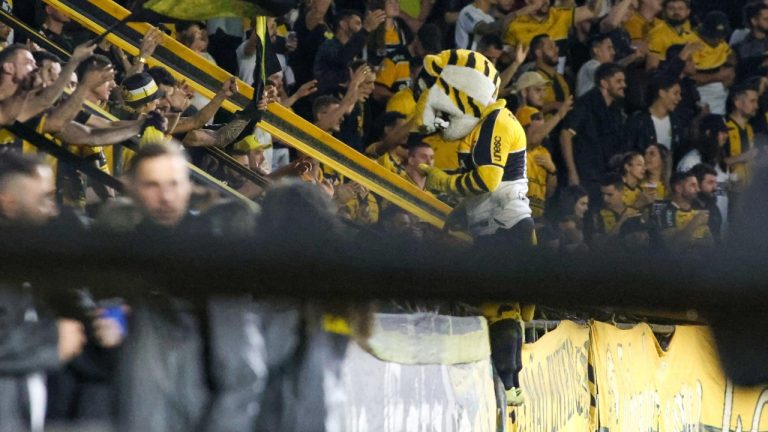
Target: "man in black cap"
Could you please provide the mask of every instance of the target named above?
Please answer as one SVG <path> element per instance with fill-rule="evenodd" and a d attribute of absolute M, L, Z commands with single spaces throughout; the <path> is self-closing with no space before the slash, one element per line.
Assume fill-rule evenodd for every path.
<path fill-rule="evenodd" d="M 130 113 L 134 113 L 134 116 L 147 113 L 156 109 L 158 105 L 158 100 L 164 96 L 164 94 L 153 79 L 148 73 L 142 72 L 130 76 L 125 79 L 121 86 L 121 92 L 124 109 Z"/>
<path fill-rule="evenodd" d="M 697 33 L 703 43 L 702 48 L 694 54 L 697 72 L 693 79 L 698 83 L 698 88 L 702 103 L 707 104 L 711 113 L 725 115 L 728 89 L 735 81 L 735 67 L 737 60 L 735 55 L 727 43 L 727 39 L 731 31 L 728 16 L 718 11 L 712 11 L 706 15 Z"/>
<path fill-rule="evenodd" d="M 127 77 L 120 86 L 122 101 L 122 105 L 113 110 L 116 116 L 123 120 L 136 120 L 145 117 L 145 121 L 141 129 L 142 142 L 149 140 L 159 140 L 164 138 L 164 134 L 168 129 L 168 122 L 162 114 L 157 110 L 159 102 L 165 95 L 151 76 L 144 71 Z M 124 172 L 134 155 L 132 151 L 123 148 L 121 152 L 115 152 L 115 172 L 118 176 Z"/>

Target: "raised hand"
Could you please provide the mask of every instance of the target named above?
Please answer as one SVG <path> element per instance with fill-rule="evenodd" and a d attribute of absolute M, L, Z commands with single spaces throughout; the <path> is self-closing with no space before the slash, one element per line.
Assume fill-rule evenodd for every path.
<path fill-rule="evenodd" d="M 92 56 L 97 46 L 93 41 L 89 41 L 77 46 L 73 52 L 71 57 L 71 61 L 81 62 L 91 56 Z"/>
<path fill-rule="evenodd" d="M 386 21 L 387 16 L 385 11 L 381 9 L 377 9 L 375 10 L 369 11 L 366 15 L 363 25 L 363 29 L 364 28 L 370 33 L 376 30 L 380 25 Z"/>
<path fill-rule="evenodd" d="M 317 80 L 312 80 L 299 87 L 295 93 L 296 99 L 305 97 L 317 91 Z"/>
<path fill-rule="evenodd" d="M 163 34 L 158 28 L 152 27 L 144 36 L 141 41 L 140 51 L 139 56 L 143 58 L 147 58 L 152 57 L 156 49 L 162 42 Z"/>

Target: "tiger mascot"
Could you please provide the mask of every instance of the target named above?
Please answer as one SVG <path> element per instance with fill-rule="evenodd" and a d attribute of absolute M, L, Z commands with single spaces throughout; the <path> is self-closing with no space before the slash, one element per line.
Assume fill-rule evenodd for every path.
<path fill-rule="evenodd" d="M 427 177 L 427 187 L 437 193 L 459 196 L 462 200 L 452 216 L 464 221 L 479 248 L 493 248 L 519 252 L 531 249 L 535 242 L 534 224 L 527 196 L 528 184 L 526 173 L 526 139 L 524 130 L 503 100 L 497 100 L 500 84 L 499 73 L 491 62 L 481 54 L 468 50 L 447 50 L 435 55 L 427 55 L 424 61 L 424 71 L 431 81 L 421 96 L 416 111 L 416 123 L 424 133 L 441 133 L 444 141 L 458 141 L 458 159 L 460 168 L 457 173 L 449 174 L 437 168 L 421 165 L 420 169 Z M 484 304 L 481 310 L 489 321 L 493 362 L 506 391 L 508 405 L 519 405 L 524 402 L 518 377 L 521 368 L 521 350 L 523 340 L 521 318 L 531 319 L 532 309 L 521 309 L 518 304 Z"/>

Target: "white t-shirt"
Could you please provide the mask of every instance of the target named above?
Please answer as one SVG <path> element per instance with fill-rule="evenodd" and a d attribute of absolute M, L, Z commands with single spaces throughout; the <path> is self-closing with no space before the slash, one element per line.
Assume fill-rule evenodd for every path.
<path fill-rule="evenodd" d="M 654 117 L 656 116 L 651 115 L 651 116 L 656 134 L 657 142 L 662 145 L 671 151 L 672 137 L 672 130 L 671 123 L 669 115 L 661 119 Z"/>
<path fill-rule="evenodd" d="M 480 38 L 474 36 L 474 29 L 477 24 L 481 22 L 491 23 L 496 20 L 490 15 L 484 12 L 472 4 L 465 6 L 460 12 L 455 30 L 455 42 L 457 48 L 476 49 L 477 43 Z"/>
<path fill-rule="evenodd" d="M 726 234 L 728 216 L 728 185 L 730 174 L 726 171 L 722 171 L 719 165 L 714 167 L 717 174 L 716 177 L 717 184 L 716 191 L 716 204 L 722 216 L 721 234 Z M 688 171 L 696 165 L 702 162 L 701 155 L 698 149 L 694 149 L 685 154 L 677 166 L 677 171 L 682 172 Z"/>
<path fill-rule="evenodd" d="M 596 59 L 592 59 L 587 62 L 579 69 L 577 77 L 576 98 L 581 96 L 593 88 L 595 84 L 594 81 L 595 72 L 600 65 L 600 64 Z"/>
<path fill-rule="evenodd" d="M 744 40 L 750 33 L 750 29 L 746 28 L 738 29 L 734 30 L 729 41 L 729 46 L 733 47 Z"/>
<path fill-rule="evenodd" d="M 250 86 L 254 81 L 253 77 L 256 66 L 256 62 L 257 58 L 256 54 L 259 50 L 255 50 L 252 55 L 245 55 L 245 47 L 247 40 L 238 46 L 236 50 L 236 55 L 238 63 L 238 78 Z"/>

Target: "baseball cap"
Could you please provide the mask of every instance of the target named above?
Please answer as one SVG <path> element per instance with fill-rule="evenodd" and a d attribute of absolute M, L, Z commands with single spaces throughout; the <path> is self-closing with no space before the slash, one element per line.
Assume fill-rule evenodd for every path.
<path fill-rule="evenodd" d="M 244 154 L 254 150 L 264 150 L 271 147 L 271 144 L 263 144 L 259 142 L 255 135 L 248 135 L 243 139 L 235 144 L 233 150 L 240 153 Z"/>
<path fill-rule="evenodd" d="M 705 16 L 699 29 L 699 34 L 704 37 L 716 39 L 725 39 L 730 34 L 731 30 L 728 15 L 719 11 L 711 11 Z"/>
<path fill-rule="evenodd" d="M 515 84 L 514 89 L 518 91 L 531 87 L 545 85 L 549 83 L 550 81 L 543 77 L 537 72 L 533 71 L 529 71 L 522 74 L 517 80 Z"/>

